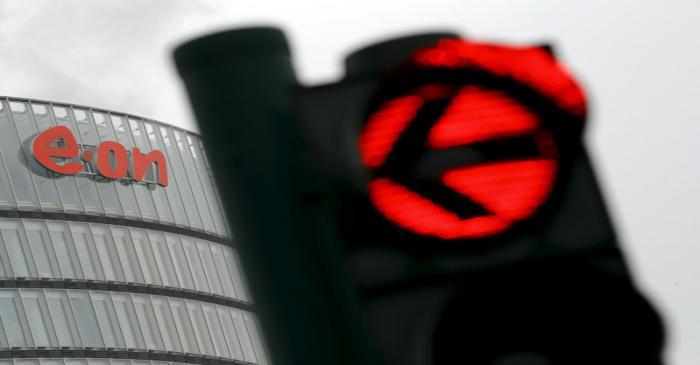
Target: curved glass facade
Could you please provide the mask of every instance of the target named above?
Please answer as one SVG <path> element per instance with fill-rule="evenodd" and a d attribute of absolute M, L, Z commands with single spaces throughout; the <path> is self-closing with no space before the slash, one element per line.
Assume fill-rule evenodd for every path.
<path fill-rule="evenodd" d="M 0 166 L 0 208 L 75 213 L 100 216 L 108 216 L 163 223 L 214 234 L 224 237 L 229 235 L 214 183 L 198 137 L 192 133 L 154 121 L 126 114 L 99 109 L 23 99 L 2 98 L 0 105 Z M 38 133 L 54 126 L 64 126 L 71 130 L 79 145 L 96 146 L 103 141 L 116 141 L 128 149 L 137 147 L 144 151 L 159 150 L 165 154 L 170 183 L 165 189 L 155 189 L 147 184 L 125 184 L 120 181 L 106 181 L 83 175 L 67 176 L 51 176 L 34 160 L 29 147 L 31 141 Z"/>
<path fill-rule="evenodd" d="M 36 100 L 0 97 L 0 279 L 0 365 L 120 365 L 245 363 L 266 364 L 267 358 L 250 298 L 206 158 L 197 135 L 153 120 L 101 109 Z M 95 152 L 117 170 L 116 152 L 106 157 L 98 146 L 110 141 L 119 143 L 131 159 L 141 151 L 160 151 L 164 156 L 167 186 L 158 185 L 154 179 L 160 167 L 157 162 L 148 167 L 142 180 L 133 179 L 135 165 L 130 165 L 124 178 L 109 178 L 90 159 Z M 38 134 L 57 126 L 67 127 L 83 154 L 66 157 L 59 152 L 50 156 L 59 165 L 83 160 L 83 170 L 71 175 L 59 174 L 39 162 L 32 145 Z M 63 148 L 71 142 L 58 138 L 50 147 Z"/>

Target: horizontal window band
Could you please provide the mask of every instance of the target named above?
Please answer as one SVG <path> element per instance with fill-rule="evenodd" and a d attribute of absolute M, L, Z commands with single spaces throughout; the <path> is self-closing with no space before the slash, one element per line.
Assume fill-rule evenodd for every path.
<path fill-rule="evenodd" d="M 84 358 L 117 359 L 146 360 L 163 361 L 208 365 L 249 365 L 252 363 L 241 360 L 222 358 L 204 355 L 157 351 L 135 351 L 111 349 L 70 349 L 66 348 L 44 349 L 32 349 L 14 348 L 0 350 L 0 358 L 6 359 L 9 358 Z"/>
<path fill-rule="evenodd" d="M 96 281 L 76 280 L 34 279 L 0 279 L 0 289 L 64 289 L 95 290 L 157 295 L 169 297 L 181 298 L 222 305 L 247 311 L 253 313 L 255 312 L 254 305 L 234 299 L 206 293 L 160 286 L 124 283 Z"/>
<path fill-rule="evenodd" d="M 0 209 L 0 218 L 15 218 L 55 220 L 117 225 L 138 228 L 157 230 L 172 233 L 188 236 L 230 246 L 234 245 L 230 238 L 220 236 L 196 230 L 173 225 L 127 218 L 106 216 L 91 215 L 83 213 L 49 212 L 42 211 L 24 210 Z"/>

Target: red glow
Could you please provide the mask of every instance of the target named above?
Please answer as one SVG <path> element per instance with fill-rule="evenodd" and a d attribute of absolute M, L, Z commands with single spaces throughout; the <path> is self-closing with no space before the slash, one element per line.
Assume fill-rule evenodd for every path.
<path fill-rule="evenodd" d="M 438 121 L 428 135 L 428 145 L 434 148 L 445 148 L 493 139 L 526 134 L 535 130 L 539 125 L 539 118 L 523 105 L 517 102 L 501 91 L 486 90 L 477 86 L 468 86 L 461 89 L 458 95 L 454 98 L 442 117 Z"/>
<path fill-rule="evenodd" d="M 487 213 L 466 217 L 446 208 L 404 185 L 391 176 L 380 176 L 371 181 L 368 187 L 370 201 L 385 218 L 414 233 L 446 239 L 472 239 L 494 235 L 531 216 L 543 205 L 553 188 L 558 168 L 559 151 L 551 131 L 545 129 L 540 115 L 519 100 L 503 91 L 476 85 L 457 86 L 449 83 L 427 83 L 406 91 L 407 95 L 384 102 L 371 114 L 359 140 L 359 148 L 363 163 L 375 171 L 382 167 L 397 142 L 425 103 L 439 99 L 448 100 L 448 105 L 425 135 L 425 145 L 415 145 L 416 149 L 445 149 L 488 141 L 505 140 L 511 138 L 532 138 L 539 154 L 532 156 L 523 156 L 515 154 L 508 159 L 450 168 L 442 172 L 438 182 L 463 196 L 467 205 L 477 203 Z M 500 78 L 508 78 L 528 87 L 545 97 L 562 110 L 574 116 L 583 116 L 585 112 L 585 98 L 579 86 L 548 52 L 538 47 L 516 48 L 474 43 L 461 40 L 443 40 L 435 46 L 415 53 L 411 60 L 416 67 L 468 69 L 484 71 Z M 414 143 L 422 143 L 420 137 L 412 136 Z M 463 150 L 455 149 L 452 156 Z M 474 146 L 477 153 L 481 146 Z"/>
<path fill-rule="evenodd" d="M 372 201 L 379 211 L 400 225 L 416 233 L 434 236 L 444 239 L 467 238 L 476 238 L 494 234 L 506 229 L 509 223 L 496 216 L 481 216 L 463 219 L 439 206 L 415 192 L 399 184 L 388 178 L 380 178 L 370 182 L 369 191 Z"/>
<path fill-rule="evenodd" d="M 393 147 L 399 136 L 414 118 L 418 109 L 422 106 L 422 101 L 419 97 L 411 95 L 405 97 L 394 99 L 382 105 L 379 110 L 371 116 L 360 137 L 359 142 L 360 151 L 362 160 L 365 166 L 372 167 L 377 167 L 384 163 L 386 157 Z"/>
<path fill-rule="evenodd" d="M 379 178 L 369 184 L 370 199 L 380 212 L 398 224 L 415 233 L 434 236 L 444 239 L 469 238 L 477 238 L 496 234 L 509 227 L 513 222 L 530 216 L 544 201 L 551 190 L 557 163 L 551 160 L 527 160 L 523 161 L 504 162 L 461 168 L 448 171 L 443 175 L 442 181 L 448 186 L 486 207 L 490 214 L 463 219 L 425 198 L 419 194 L 388 178 Z"/>
<path fill-rule="evenodd" d="M 425 100 L 443 99 L 449 97 L 455 88 L 449 85 L 437 83 L 420 86 L 417 88 L 415 94 Z"/>
<path fill-rule="evenodd" d="M 441 178 L 442 183 L 474 202 L 483 206 L 489 213 L 464 219 L 428 199 L 387 177 L 376 179 L 369 184 L 369 196 L 378 211 L 399 225 L 413 232 L 445 239 L 469 239 L 489 236 L 503 231 L 517 221 L 532 215 L 545 200 L 552 188 L 557 168 L 557 149 L 551 133 L 541 129 L 541 120 L 530 109 L 501 91 L 491 90 L 478 86 L 466 86 L 459 90 L 438 120 L 428 133 L 427 140 L 428 147 L 436 149 L 465 145 L 481 141 L 494 140 L 513 137 L 533 136 L 541 154 L 542 158 L 522 160 L 515 156 L 511 161 L 488 163 L 451 169 L 444 172 Z M 374 169 L 381 166 L 404 130 L 413 120 L 423 103 L 424 98 L 442 98 L 453 93 L 451 87 L 438 84 L 430 84 L 417 88 L 411 95 L 391 100 L 381 105 L 378 111 L 370 116 L 369 121 L 360 138 L 360 151 L 365 165 Z"/>
<path fill-rule="evenodd" d="M 552 183 L 556 169 L 556 162 L 549 160 L 527 160 L 523 161 L 513 161 L 479 165 L 450 170 L 444 173 L 442 180 L 445 185 L 481 204 L 488 210 L 501 219 L 508 222 L 524 218 L 532 214 L 536 208 L 542 204 L 552 187 Z"/>
<path fill-rule="evenodd" d="M 413 61 L 420 66 L 472 69 L 480 69 L 502 77 L 509 77 L 532 88 L 550 99 L 562 109 L 576 115 L 583 115 L 585 111 L 585 97 L 583 91 L 561 64 L 557 62 L 551 54 L 538 47 L 524 47 L 520 48 L 476 43 L 464 40 L 450 39 L 441 40 L 435 47 L 422 50 L 414 54 Z"/>

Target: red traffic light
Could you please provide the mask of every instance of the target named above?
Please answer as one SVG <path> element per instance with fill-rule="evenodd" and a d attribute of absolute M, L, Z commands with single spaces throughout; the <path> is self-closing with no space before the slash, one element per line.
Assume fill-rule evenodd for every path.
<path fill-rule="evenodd" d="M 368 187 L 369 198 L 376 210 L 388 220 L 413 233 L 445 239 L 471 239 L 495 235 L 532 216 L 545 202 L 553 189 L 560 166 L 560 152 L 552 132 L 550 116 L 513 88 L 498 81 L 506 80 L 535 94 L 558 111 L 574 117 L 582 117 L 585 112 L 585 101 L 581 89 L 548 52 L 540 48 L 513 48 L 473 43 L 462 40 L 448 39 L 440 42 L 434 47 L 416 52 L 407 64 L 394 77 L 399 80 L 402 74 L 421 73 L 414 81 L 402 84 L 375 100 L 358 142 L 362 163 L 373 171 L 374 177 Z"/>

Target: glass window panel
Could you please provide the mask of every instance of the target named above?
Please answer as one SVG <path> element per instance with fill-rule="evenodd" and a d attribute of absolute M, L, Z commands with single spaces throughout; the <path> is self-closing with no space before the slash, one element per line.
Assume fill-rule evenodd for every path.
<path fill-rule="evenodd" d="M 203 190 L 215 224 L 215 232 L 224 235 L 227 233 L 225 228 L 224 217 L 217 194 L 215 194 L 212 177 L 205 164 L 200 146 L 198 142 L 198 138 L 192 135 L 184 133 L 186 138 L 192 160 L 197 170 L 197 175 L 200 179 Z"/>
<path fill-rule="evenodd" d="M 2 244 L 2 239 L 0 239 L 0 277 L 4 278 L 11 277 L 12 277 L 12 274 L 8 270 L 10 266 L 9 263 L 9 259 L 5 250 Z"/>
<path fill-rule="evenodd" d="M 132 135 L 135 146 L 139 148 L 142 152 L 146 152 L 151 149 L 143 126 L 141 121 L 135 119 L 129 118 L 128 120 Z"/>
<path fill-rule="evenodd" d="M 24 103 L 25 102 L 12 101 L 10 103 L 9 101 L 10 109 L 11 111 L 16 112 L 25 112 L 27 109 Z"/>
<path fill-rule="evenodd" d="M 136 313 L 138 320 L 138 322 L 141 327 L 145 342 L 148 349 L 164 350 L 162 340 L 154 317 L 153 309 L 146 296 L 133 294 L 132 296 Z"/>
<path fill-rule="evenodd" d="M 216 356 L 210 335 L 207 328 L 206 323 L 201 307 L 199 303 L 187 300 L 186 302 L 187 310 L 193 325 L 195 335 L 202 351 L 205 354 Z"/>
<path fill-rule="evenodd" d="M 180 343 L 178 333 L 166 299 L 162 297 L 151 296 L 151 301 L 153 305 L 155 316 L 162 335 L 166 350 L 171 351 L 182 352 L 182 347 Z"/>
<path fill-rule="evenodd" d="M 24 220 L 23 224 L 32 253 L 38 274 L 41 277 L 60 277 L 60 275 L 56 261 L 53 255 L 52 245 L 48 233 L 45 228 L 43 222 Z"/>
<path fill-rule="evenodd" d="M 157 220 L 156 212 L 153 200 L 146 184 L 131 184 L 137 199 L 141 214 L 146 219 Z M 124 133 L 116 132 L 120 142 L 130 151 L 134 147 L 139 147 L 142 153 L 147 153 L 151 150 L 140 144 L 134 143 L 137 135 L 140 143 L 142 134 L 138 123 L 132 119 L 128 119 L 128 123 L 125 127 Z M 152 169 L 153 164 L 148 168 Z M 146 176 L 148 177 L 148 171 Z"/>
<path fill-rule="evenodd" d="M 144 344 L 140 328 L 137 319 L 136 313 L 129 295 L 124 293 L 111 293 L 119 325 L 122 331 L 125 342 L 127 348 L 135 348 L 142 349 L 146 348 Z"/>
<path fill-rule="evenodd" d="M 66 365 L 86 365 L 87 363 L 87 361 L 83 359 L 78 359 L 67 358 L 63 359 Z"/>
<path fill-rule="evenodd" d="M 259 329 L 259 324 L 254 315 L 248 312 L 244 312 L 244 317 L 248 331 L 252 340 L 253 346 L 258 363 L 262 365 L 267 365 L 268 363 L 266 350 L 262 341 Z"/>
<path fill-rule="evenodd" d="M 96 178 L 95 181 L 97 183 L 99 194 L 103 202 L 105 211 L 109 214 L 114 215 L 123 215 L 125 209 L 131 212 L 131 216 L 135 214 L 134 209 L 122 208 L 122 203 L 129 207 L 135 206 L 135 202 L 123 200 L 121 196 L 117 191 L 119 187 L 120 182 L 111 181 L 104 179 Z M 93 112 L 94 124 L 90 126 L 96 129 L 94 146 L 105 140 L 116 140 L 106 114 L 99 112 Z"/>
<path fill-rule="evenodd" d="M 68 121 L 72 123 L 64 123 L 67 124 L 74 124 L 77 128 L 76 138 L 78 138 L 83 144 L 88 145 L 95 146 L 99 143 L 99 139 L 96 133 L 93 122 L 91 113 L 89 111 L 77 108 L 73 109 L 73 120 Z"/>
<path fill-rule="evenodd" d="M 83 205 L 74 177 L 64 175 L 52 174 L 52 180 L 56 185 L 65 211 L 82 212 L 83 210 Z M 55 119 L 44 105 L 34 104 L 32 106 L 34 118 L 38 129 L 38 131 L 43 131 L 56 125 Z M 44 109 L 40 112 L 38 112 L 36 107 L 40 107 Z"/>
<path fill-rule="evenodd" d="M 203 228 L 202 223 L 192 190 L 189 183 L 186 172 L 179 154 L 175 141 L 169 128 L 160 126 L 161 136 L 167 152 L 168 159 L 172 168 L 172 180 L 176 180 L 184 206 L 184 210 L 187 216 L 190 226 L 201 229 Z"/>
<path fill-rule="evenodd" d="M 180 299 L 169 298 L 169 302 L 176 327 L 180 336 L 181 341 L 183 348 L 183 352 L 190 353 L 199 353 L 199 348 L 196 341 L 190 319 L 183 301 Z"/>
<path fill-rule="evenodd" d="M 224 357 L 230 357 L 230 355 L 221 324 L 214 305 L 210 303 L 201 303 L 206 321 L 213 341 L 217 356 Z"/>
<path fill-rule="evenodd" d="M 44 358 L 40 359 L 40 364 L 43 365 L 64 365 L 63 360 L 64 359 L 53 359 Z"/>
<path fill-rule="evenodd" d="M 77 327 L 71 310 L 66 291 L 62 290 L 46 290 L 46 298 L 50 315 L 56 332 L 59 346 L 64 346 L 68 347 L 77 346 L 79 342 L 79 336 Z"/>
<path fill-rule="evenodd" d="M 83 277 L 79 261 L 71 236 L 65 223 L 61 222 L 46 222 L 52 246 L 53 246 L 59 268 L 61 273 L 60 277 L 67 278 L 76 278 L 80 279 Z"/>
<path fill-rule="evenodd" d="M 77 253 L 85 279 L 104 280 L 100 268 L 101 268 L 91 236 L 87 225 L 82 223 L 69 223 L 70 228 Z"/>
<path fill-rule="evenodd" d="M 159 150 L 166 154 L 166 159 L 168 164 L 169 186 L 163 189 L 167 196 L 167 200 L 174 217 L 175 223 L 181 225 L 189 225 L 185 211 L 180 191 L 176 180 L 173 176 L 172 163 L 171 163 L 163 144 L 162 138 L 157 129 L 151 123 L 143 122 L 152 148 Z"/>
<path fill-rule="evenodd" d="M 217 273 L 216 269 L 209 245 L 206 241 L 195 240 L 200 257 L 204 266 L 205 272 L 211 289 L 214 294 L 224 295 L 222 288 L 218 273 Z"/>
<path fill-rule="evenodd" d="M 161 285 L 161 280 L 152 250 L 145 231 L 138 229 L 130 229 L 134 246 L 137 254 L 137 258 L 141 267 L 145 282 L 149 284 Z"/>
<path fill-rule="evenodd" d="M 109 361 L 111 365 L 132 365 L 132 360 L 134 364 L 142 365 L 150 365 L 148 361 L 133 360 L 120 359 L 110 359 Z"/>
<path fill-rule="evenodd" d="M 250 301 L 247 291 L 244 285 L 243 280 L 239 266 L 239 262 L 236 254 L 232 247 L 222 245 L 224 256 L 228 264 L 229 271 L 231 275 L 235 289 L 239 299 L 243 301 Z"/>
<path fill-rule="evenodd" d="M 111 126 L 109 125 L 108 116 L 106 113 L 102 112 L 93 111 L 94 124 L 96 128 L 96 133 L 93 144 L 98 144 L 104 140 L 115 140 L 112 130 Z"/>
<path fill-rule="evenodd" d="M 156 190 L 163 189 L 163 187 L 157 186 L 150 186 L 146 184 L 134 182 L 130 184 L 133 190 L 136 197 L 140 212 L 144 219 L 154 221 L 158 220 L 151 192 L 150 190 Z"/>
<path fill-rule="evenodd" d="M 107 359 L 87 359 L 88 363 L 88 365 L 109 365 L 109 360 Z"/>
<path fill-rule="evenodd" d="M 0 218 L 0 276 L 5 277 L 12 277 L 13 275 L 11 268 L 10 258 L 6 249 L 3 237 L 2 236 L 2 223 L 5 219 Z"/>
<path fill-rule="evenodd" d="M 191 157 L 189 147 L 185 145 L 187 142 L 179 131 L 173 129 L 173 132 L 183 166 L 185 170 L 185 174 L 191 187 L 195 199 L 196 207 L 198 209 L 205 231 L 214 232 L 216 231 L 211 213 L 208 206 L 206 197 L 202 187 L 198 172 Z"/>
<path fill-rule="evenodd" d="M 78 184 L 75 176 L 57 175 L 54 179 L 64 210 L 71 212 L 85 212 L 85 206 L 83 203 L 83 197 L 78 187 Z M 48 120 L 52 118 L 48 113 L 45 115 L 37 116 L 37 124 L 41 132 L 57 124 L 54 120 Z M 92 212 L 97 211 L 96 209 L 91 209 Z M 84 117 L 85 113 L 84 110 L 82 116 Z M 69 115 L 70 119 L 73 116 Z"/>
<path fill-rule="evenodd" d="M 179 287 L 178 281 L 174 266 L 166 243 L 162 232 L 151 230 L 147 231 L 149 239 L 155 255 L 155 260 L 164 286 Z"/>
<path fill-rule="evenodd" d="M 120 265 L 118 259 L 119 257 L 107 227 L 103 225 L 91 225 L 91 228 L 95 242 L 97 252 L 106 280 L 113 281 L 124 281 Z"/>
<path fill-rule="evenodd" d="M 231 352 L 231 357 L 238 360 L 244 360 L 244 357 L 240 342 L 230 313 L 228 309 L 222 306 L 217 306 L 217 312 L 219 316 L 229 348 Z"/>
<path fill-rule="evenodd" d="M 170 206 L 165 191 L 166 188 L 155 187 L 157 188 L 147 189 L 146 191 L 151 194 L 157 214 L 159 220 L 165 222 L 174 223 Z M 153 128 L 148 129 L 141 120 L 130 120 L 130 124 L 132 128 L 132 132 L 136 145 L 143 151 L 159 150 L 158 145 L 154 143 L 151 146 L 151 133 L 153 133 Z M 150 170 L 154 172 L 156 169 L 155 165 L 151 164 Z M 166 169 L 169 174 L 171 170 Z M 152 172 L 151 176 L 155 176 Z"/>
<path fill-rule="evenodd" d="M 65 175 L 56 178 L 56 182 L 62 197 L 64 206 L 66 210 L 78 210 L 90 213 L 104 213 L 104 209 L 98 192 L 98 188 L 91 177 L 78 175 L 72 176 Z M 70 115 L 64 118 L 57 118 L 56 123 L 71 129 L 81 149 L 86 149 L 95 150 L 95 143 L 87 142 L 85 138 L 81 133 L 85 128 L 94 128 L 93 124 L 85 119 L 80 119 L 77 125 Z M 88 173 L 94 170 L 91 163 L 83 163 L 83 172 Z"/>
<path fill-rule="evenodd" d="M 15 365 L 39 365 L 39 360 L 37 359 L 15 359 Z"/>
<path fill-rule="evenodd" d="M 166 193 L 166 189 L 172 189 L 169 181 L 169 185 L 167 187 L 163 187 L 155 186 L 146 190 L 152 195 L 158 216 L 159 220 L 166 223 L 174 223 L 174 219 L 171 210 L 169 201 Z"/>
<path fill-rule="evenodd" d="M 117 252 L 119 257 L 119 261 L 121 265 L 127 282 L 133 282 L 144 283 L 142 271 L 140 266 L 136 257 L 136 252 L 134 248 L 129 234 L 126 229 L 121 227 L 111 226 L 110 228 L 112 232 Z"/>
<path fill-rule="evenodd" d="M 33 276 L 33 267 L 29 248 L 26 242 L 20 234 L 19 227 L 19 222 L 15 220 L 5 220 L 0 222 L 0 227 L 2 239 L 15 277 L 28 277 Z"/>
<path fill-rule="evenodd" d="M 15 129 L 15 125 L 9 108 L 5 107 L 0 114 L 0 130 L 4 131 L 0 136 L 0 153 L 8 173 L 18 206 L 23 207 L 28 207 L 39 208 L 39 202 L 29 171 L 26 166 L 26 159 L 18 136 Z M 6 104 L 6 101 L 1 102 Z"/>
<path fill-rule="evenodd" d="M 235 290 L 227 265 L 226 260 L 223 253 L 222 245 L 215 243 L 209 243 L 209 244 L 216 268 L 216 272 L 218 273 L 222 283 L 225 295 L 232 298 L 237 298 Z"/>
<path fill-rule="evenodd" d="M 116 188 L 125 216 L 140 217 L 140 214 L 133 188 L 130 183 L 124 183 L 120 181 L 114 181 L 113 183 Z M 125 121 L 123 117 L 116 115 L 110 115 L 111 125 L 107 122 L 107 130 L 99 133 L 104 141 L 106 137 L 102 137 L 103 133 L 110 135 L 110 140 L 117 140 L 129 150 L 132 145 L 129 140 L 125 135 L 126 131 Z"/>
<path fill-rule="evenodd" d="M 180 236 L 184 248 L 185 254 L 195 282 L 197 290 L 205 292 L 209 292 L 209 288 L 201 261 L 194 241 L 192 238 L 184 236 Z"/>
<path fill-rule="evenodd" d="M 76 320 L 83 345 L 87 347 L 103 347 L 104 343 L 97 325 L 97 321 L 88 293 L 84 291 L 69 291 L 69 296 L 71 300 L 72 308 L 75 313 L 74 317 Z"/>
<path fill-rule="evenodd" d="M 5 348 L 10 347 L 6 334 L 4 327 L 3 328 L 2 318 L 0 318 L 0 347 Z"/>
<path fill-rule="evenodd" d="M 14 207 L 16 204 L 15 198 L 12 189 L 12 183 L 10 180 L 10 174 L 5 160 L 7 153 L 7 151 L 4 146 L 0 144 L 0 206 L 7 207 Z M 0 100 L 0 126 L 5 126 L 9 117 L 5 115 L 6 109 L 2 107 L 4 101 Z M 4 140 L 2 136 L 0 136 L 0 141 Z"/>
<path fill-rule="evenodd" d="M 55 211 L 61 208 L 61 203 L 58 194 L 57 188 L 51 174 L 32 157 L 30 148 L 31 141 L 38 132 L 32 116 L 29 112 L 27 107 L 23 105 L 22 111 L 13 111 L 12 116 L 14 120 L 17 135 L 16 136 L 22 144 L 21 152 L 24 156 L 24 161 L 29 170 L 35 172 L 30 175 L 30 180 L 33 181 L 35 189 L 38 194 L 41 207 Z M 3 133 L 12 133 L 12 129 L 3 129 Z"/>
<path fill-rule="evenodd" d="M 110 201 L 117 195 L 111 188 L 102 186 L 105 184 L 97 183 L 92 177 L 82 176 L 76 176 L 74 178 L 86 211 L 89 212 L 101 213 L 105 212 L 105 208 L 103 207 L 101 193 L 104 194 L 104 199 Z M 85 111 L 85 118 L 77 115 L 75 120 L 57 118 L 57 124 L 65 126 L 73 130 L 75 136 L 79 143 L 85 148 L 94 150 L 99 143 L 92 114 Z M 107 211 L 117 215 L 122 210 L 118 207 L 112 207 Z M 86 168 L 91 171 L 90 164 L 85 164 Z"/>
<path fill-rule="evenodd" d="M 246 326 L 242 311 L 231 307 L 230 311 L 233 318 L 234 324 L 244 355 L 245 361 L 256 362 L 255 354 L 250 336 Z"/>
<path fill-rule="evenodd" d="M 119 326 L 117 317 L 110 298 L 107 293 L 101 292 L 92 292 L 91 295 L 97 318 L 100 329 L 103 336 L 106 347 L 117 347 L 121 348 L 125 347 Z"/>
<path fill-rule="evenodd" d="M 194 291 L 195 288 L 190 269 L 181 243 L 178 236 L 166 233 L 165 236 L 169 251 L 174 262 L 174 267 L 180 286 Z"/>
<path fill-rule="evenodd" d="M 28 345 L 26 339 L 27 332 L 26 325 L 23 325 L 21 320 L 20 305 L 18 295 L 16 291 L 2 290 L 4 291 L 0 291 L 0 321 L 5 332 L 8 342 L 11 347 L 18 347 Z"/>
<path fill-rule="evenodd" d="M 28 322 L 34 341 L 35 346 L 39 346 L 48 347 L 56 344 L 56 338 L 52 328 L 44 298 L 38 290 L 22 290 L 21 292 L 22 300 L 27 317 Z"/>

